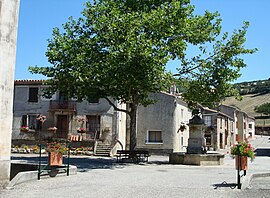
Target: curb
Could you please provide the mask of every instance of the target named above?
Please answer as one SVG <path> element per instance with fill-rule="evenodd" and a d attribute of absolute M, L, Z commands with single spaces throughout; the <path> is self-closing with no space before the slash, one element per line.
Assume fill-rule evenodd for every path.
<path fill-rule="evenodd" d="M 251 174 L 243 178 L 242 184 L 241 186 L 241 190 L 246 189 L 250 189 L 250 185 L 251 181 L 253 178 L 264 177 L 270 177 L 270 173 L 253 173 L 255 174 Z"/>
<path fill-rule="evenodd" d="M 33 180 L 38 180 L 38 171 L 36 170 L 34 171 L 27 171 L 19 172 L 5 187 L 5 189 L 10 190 L 14 188 L 14 186 L 19 184 Z M 77 174 L 77 167 L 72 165 L 70 165 L 70 169 L 69 175 L 73 175 Z M 60 173 L 57 175 L 62 176 L 67 175 L 66 174 Z M 51 178 L 47 175 L 46 174 L 47 178 Z"/>

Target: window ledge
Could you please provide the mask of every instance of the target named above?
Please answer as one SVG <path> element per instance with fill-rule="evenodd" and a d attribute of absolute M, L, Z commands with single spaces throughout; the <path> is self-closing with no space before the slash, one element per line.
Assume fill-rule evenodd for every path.
<path fill-rule="evenodd" d="M 145 142 L 145 144 L 149 144 L 162 145 L 164 143 L 162 142 Z"/>

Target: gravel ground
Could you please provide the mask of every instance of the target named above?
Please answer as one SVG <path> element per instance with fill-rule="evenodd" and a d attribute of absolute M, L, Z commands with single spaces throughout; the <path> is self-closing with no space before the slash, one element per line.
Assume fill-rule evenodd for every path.
<path fill-rule="evenodd" d="M 44 178 L 17 185 L 11 190 L 4 190 L 0 192 L 0 197 L 7 198 L 38 198 L 71 197 L 73 198 L 78 197 L 118 198 L 131 197 L 137 198 L 150 197 L 168 197 L 172 198 L 181 197 L 199 197 L 203 198 L 230 197 L 270 197 L 270 188 L 261 188 L 255 185 L 256 181 L 254 178 L 251 189 L 245 190 L 232 189 L 232 184 L 236 184 L 236 171 L 234 168 L 234 161 L 229 155 L 225 155 L 224 165 L 207 167 L 201 166 L 175 165 L 168 164 L 168 156 L 150 156 L 150 163 L 142 164 L 123 164 L 115 163 L 115 159 L 109 158 L 89 157 L 73 157 L 70 163 L 78 166 L 78 171 L 77 175 L 65 176 L 57 176 L 53 178 Z M 269 157 L 257 157 L 254 162 L 249 164 L 248 174 L 255 173 L 270 172 L 269 167 L 270 160 Z M 270 181 L 265 179 L 256 179 L 264 185 Z M 259 143 L 263 140 L 255 140 Z"/>

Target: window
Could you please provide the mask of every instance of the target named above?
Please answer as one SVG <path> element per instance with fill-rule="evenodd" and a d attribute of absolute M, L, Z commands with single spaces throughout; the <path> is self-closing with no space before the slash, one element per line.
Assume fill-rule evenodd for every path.
<path fill-rule="evenodd" d="M 247 125 L 249 126 L 249 129 L 252 129 L 252 124 Z"/>
<path fill-rule="evenodd" d="M 234 123 L 235 122 L 231 121 L 231 131 L 234 131 Z"/>
<path fill-rule="evenodd" d="M 38 102 L 38 88 L 36 87 L 30 87 L 29 89 L 29 93 L 28 102 Z"/>
<path fill-rule="evenodd" d="M 35 115 L 23 115 L 22 118 L 21 123 L 21 127 L 23 126 L 27 126 L 30 128 L 28 129 L 35 130 L 41 129 L 41 122 L 39 122 L 36 118 L 38 117 Z"/>
<path fill-rule="evenodd" d="M 183 146 L 184 142 L 184 137 L 182 135 L 181 138 L 180 145 Z"/>
<path fill-rule="evenodd" d="M 223 127 L 223 120 L 224 119 L 220 118 L 220 129 L 224 128 Z"/>
<path fill-rule="evenodd" d="M 181 109 L 181 118 L 183 121 L 184 117 L 184 109 Z"/>
<path fill-rule="evenodd" d="M 206 140 L 206 146 L 211 146 L 211 140 L 212 142 L 211 137 L 211 133 L 210 132 L 206 132 L 204 135 L 204 136 Z"/>
<path fill-rule="evenodd" d="M 160 131 L 148 131 L 148 135 L 147 139 L 148 141 L 146 142 L 153 143 L 162 143 L 162 132 Z"/>
<path fill-rule="evenodd" d="M 99 138 L 100 130 L 100 116 L 98 115 L 88 115 L 87 118 L 86 123 L 86 127 L 92 137 L 93 138 L 97 139 Z"/>
<path fill-rule="evenodd" d="M 207 126 L 212 126 L 212 117 L 210 116 L 204 116 L 204 121 Z"/>
<path fill-rule="evenodd" d="M 60 91 L 59 94 L 59 98 L 58 99 L 60 104 L 63 104 L 67 102 L 68 101 L 68 97 L 64 94 L 65 93 Z"/>
<path fill-rule="evenodd" d="M 88 98 L 88 102 L 91 103 L 99 103 L 99 98 L 91 97 L 92 98 Z"/>

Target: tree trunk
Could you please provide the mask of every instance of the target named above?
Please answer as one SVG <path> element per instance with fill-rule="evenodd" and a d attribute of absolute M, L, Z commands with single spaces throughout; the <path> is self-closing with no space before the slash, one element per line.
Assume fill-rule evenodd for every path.
<path fill-rule="evenodd" d="M 130 115 L 130 150 L 135 150 L 136 146 L 137 136 L 137 113 L 138 105 L 134 104 L 132 104 L 131 107 L 131 111 L 129 115 Z"/>

